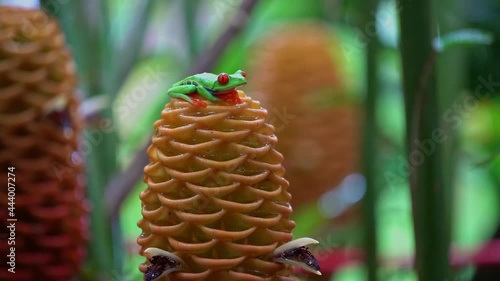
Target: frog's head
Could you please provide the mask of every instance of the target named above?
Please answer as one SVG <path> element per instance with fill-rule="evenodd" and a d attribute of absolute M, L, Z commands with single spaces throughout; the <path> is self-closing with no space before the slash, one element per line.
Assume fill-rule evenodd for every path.
<path fill-rule="evenodd" d="M 246 78 L 246 74 L 243 70 L 239 70 L 232 74 L 220 73 L 217 78 L 217 81 L 215 81 L 213 88 L 214 91 L 221 91 L 230 90 L 235 88 L 239 86 L 245 85 L 247 82 Z"/>

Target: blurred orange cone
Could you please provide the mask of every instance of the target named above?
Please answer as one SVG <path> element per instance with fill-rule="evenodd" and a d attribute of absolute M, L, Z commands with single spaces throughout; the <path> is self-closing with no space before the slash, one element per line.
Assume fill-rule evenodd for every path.
<path fill-rule="evenodd" d="M 87 238 L 87 222 L 88 204 L 85 198 L 82 157 L 78 152 L 78 141 L 80 136 L 81 124 L 77 114 L 78 101 L 75 96 L 76 76 L 71 55 L 65 46 L 64 37 L 57 23 L 41 11 L 0 6 L 0 181 L 3 187 L 0 191 L 0 222 L 4 224 L 11 218 L 16 230 L 6 234 L 15 242 L 0 243 L 0 251 L 5 258 L 5 253 L 15 252 L 15 258 L 0 264 L 0 280 L 72 280 L 80 269 L 85 253 L 85 242 Z M 15 275 L 7 270 L 15 266 Z M 2 233 L 7 230 L 2 226 Z"/>
<path fill-rule="evenodd" d="M 277 29 L 262 39 L 255 49 L 254 62 L 248 73 L 250 93 L 260 100 L 270 113 L 269 121 L 275 126 L 280 141 L 277 145 L 277 149 L 284 154 L 285 160 L 284 164 L 290 184 L 290 191 L 292 195 L 292 206 L 296 208 L 315 200 L 326 191 L 336 186 L 349 174 L 358 170 L 360 152 L 360 113 L 359 108 L 346 93 L 346 84 L 341 73 L 342 63 L 338 56 L 340 49 L 325 26 L 318 23 L 288 25 Z"/>

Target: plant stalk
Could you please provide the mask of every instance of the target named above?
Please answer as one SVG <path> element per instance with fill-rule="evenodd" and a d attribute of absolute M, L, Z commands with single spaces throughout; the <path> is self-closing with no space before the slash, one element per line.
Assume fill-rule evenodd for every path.
<path fill-rule="evenodd" d="M 432 48 L 431 0 L 411 1 L 404 1 L 399 1 L 400 12 L 401 40 L 400 44 L 402 60 L 406 116 L 408 160 L 413 213 L 416 249 L 415 266 L 419 280 L 424 281 L 437 281 L 450 280 L 450 273 L 448 256 L 450 239 L 448 201 L 442 170 L 442 130 L 439 126 L 439 102 L 434 90 L 435 78 L 432 71 L 437 54 Z"/>
<path fill-rule="evenodd" d="M 364 134 L 363 143 L 364 159 L 363 163 L 364 173 L 366 180 L 366 193 L 363 201 L 363 213 L 365 229 L 364 238 L 364 243 L 366 258 L 366 264 L 368 281 L 377 281 L 377 249 L 376 212 L 377 190 L 376 184 L 377 150 L 377 145 L 376 141 L 377 137 L 376 106 L 378 89 L 377 66 L 377 62 L 378 42 L 377 38 L 373 38 L 367 46 L 366 75 L 367 82 L 364 118 Z M 368 0 L 365 7 L 363 24 L 366 26 L 375 21 L 372 12 L 376 11 L 378 0 Z"/>

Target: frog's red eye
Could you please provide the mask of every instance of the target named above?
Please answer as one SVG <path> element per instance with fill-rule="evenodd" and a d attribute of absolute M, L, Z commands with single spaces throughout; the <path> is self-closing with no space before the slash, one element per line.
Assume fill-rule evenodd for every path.
<path fill-rule="evenodd" d="M 222 85 L 224 85 L 228 83 L 229 81 L 229 77 L 226 73 L 223 73 L 219 74 L 218 78 L 218 82 Z"/>
<path fill-rule="evenodd" d="M 241 75 L 244 77 L 246 77 L 247 76 L 245 71 L 241 71 Z"/>

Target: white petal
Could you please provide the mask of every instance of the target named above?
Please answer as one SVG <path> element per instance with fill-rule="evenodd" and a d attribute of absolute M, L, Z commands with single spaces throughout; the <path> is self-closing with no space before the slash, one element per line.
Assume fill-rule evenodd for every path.
<path fill-rule="evenodd" d="M 171 257 L 173 256 L 173 254 L 160 248 L 151 247 L 144 250 L 144 253 L 148 259 L 153 258 L 151 257 L 159 255 Z"/>
<path fill-rule="evenodd" d="M 318 244 L 320 243 L 316 240 L 311 238 L 305 237 L 306 238 L 301 238 L 291 241 L 280 246 L 273 251 L 273 255 L 275 256 L 280 254 L 291 249 L 297 248 L 308 245 L 313 244 Z"/>
<path fill-rule="evenodd" d="M 175 255 L 169 252 L 159 248 L 151 247 L 144 250 L 144 253 L 147 258 L 150 259 L 155 256 L 165 256 L 180 263 L 180 264 L 184 264 L 184 262 L 182 259 Z"/>
<path fill-rule="evenodd" d="M 61 110 L 65 108 L 68 102 L 68 101 L 67 97 L 63 96 L 58 96 L 47 102 L 43 109 L 44 113 L 47 114 L 53 111 L 57 111 Z"/>

